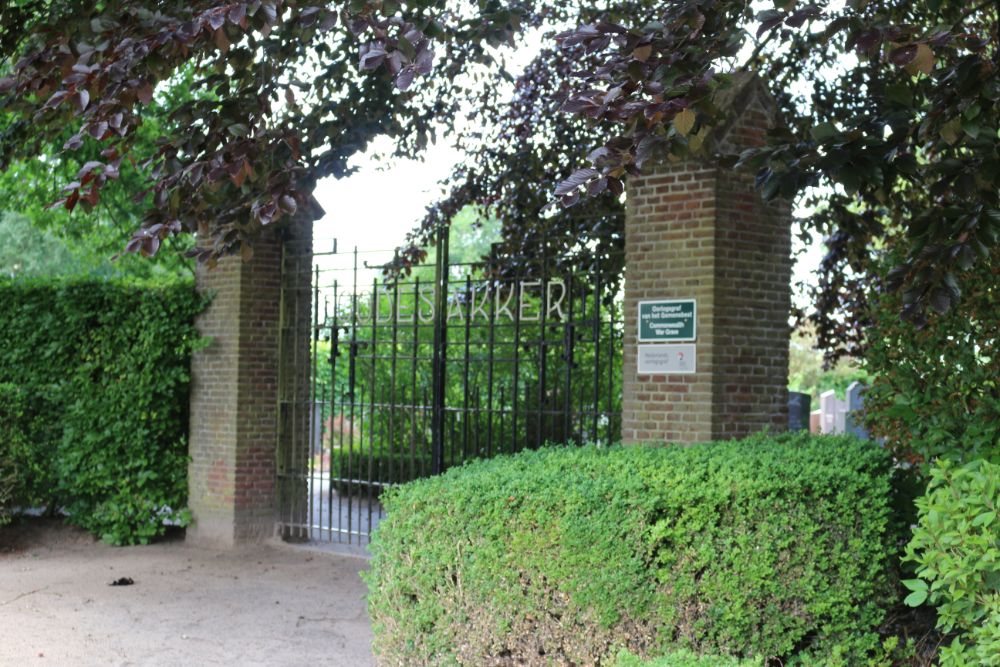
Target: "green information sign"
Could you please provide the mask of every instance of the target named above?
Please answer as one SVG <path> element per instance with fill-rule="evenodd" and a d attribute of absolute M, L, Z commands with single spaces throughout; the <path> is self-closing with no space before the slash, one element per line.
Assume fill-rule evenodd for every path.
<path fill-rule="evenodd" d="M 639 302 L 638 342 L 688 342 L 696 340 L 696 302 L 693 298 L 683 300 L 651 300 Z"/>

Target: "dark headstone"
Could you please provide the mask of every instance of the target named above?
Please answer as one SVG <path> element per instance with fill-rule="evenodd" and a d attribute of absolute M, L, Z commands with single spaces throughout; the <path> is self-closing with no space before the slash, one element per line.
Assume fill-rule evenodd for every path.
<path fill-rule="evenodd" d="M 809 430 L 810 424 L 811 398 L 809 394 L 798 392 L 789 392 L 789 422 L 788 427 L 790 431 Z"/>
<path fill-rule="evenodd" d="M 868 439 L 869 435 L 867 430 L 863 425 L 864 392 L 867 387 L 856 380 L 847 388 L 847 404 L 846 431 L 853 434 L 862 439 Z"/>

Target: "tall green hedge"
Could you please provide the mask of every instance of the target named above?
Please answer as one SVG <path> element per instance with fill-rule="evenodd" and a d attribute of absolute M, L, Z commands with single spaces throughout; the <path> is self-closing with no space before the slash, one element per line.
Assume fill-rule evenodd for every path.
<path fill-rule="evenodd" d="M 186 520 L 186 441 L 190 355 L 199 338 L 192 322 L 205 304 L 189 283 L 152 287 L 122 282 L 9 280 L 0 282 L 0 433 L 19 433 L 18 437 L 0 438 L 0 462 L 6 456 L 18 470 L 13 503 L 22 506 L 50 505 L 68 511 L 69 520 L 114 543 L 144 542 L 164 531 L 164 520 Z"/>
<path fill-rule="evenodd" d="M 374 536 L 372 568 L 367 576 L 377 652 L 384 664 L 609 664 L 621 648 L 646 657 L 681 649 L 736 658 L 780 659 L 782 664 L 859 664 L 879 646 L 877 630 L 891 595 L 889 571 L 898 542 L 890 507 L 891 459 L 883 448 L 848 437 L 812 437 L 802 433 L 682 447 L 551 448 L 471 464 L 436 477 L 389 489 L 384 497 L 387 516 Z"/>

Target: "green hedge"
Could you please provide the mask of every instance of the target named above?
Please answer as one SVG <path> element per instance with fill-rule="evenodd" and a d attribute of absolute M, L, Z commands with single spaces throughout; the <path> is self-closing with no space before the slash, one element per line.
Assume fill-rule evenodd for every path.
<path fill-rule="evenodd" d="M 668 655 L 648 660 L 644 660 L 626 651 L 619 655 L 613 667 L 763 667 L 763 661 L 759 659 L 742 660 L 725 656 L 714 656 L 700 655 L 684 650 L 672 652 Z"/>
<path fill-rule="evenodd" d="M 372 567 L 366 578 L 377 653 L 386 664 L 533 664 L 542 660 L 588 664 L 610 661 L 623 648 L 650 657 L 678 649 L 737 658 L 777 658 L 784 664 L 857 664 L 879 648 L 877 629 L 892 594 L 889 573 L 898 541 L 890 507 L 891 460 L 883 448 L 848 437 L 813 437 L 798 433 L 686 447 L 551 448 L 471 464 L 436 477 L 393 488 L 382 497 L 387 513 L 374 538 Z"/>
<path fill-rule="evenodd" d="M 58 430 L 52 421 L 53 406 L 47 397 L 54 391 L 52 387 L 47 387 L 42 391 L 34 392 L 22 386 L 9 383 L 0 383 L 0 477 L 8 477 L 5 494 L 8 505 L 15 502 L 21 506 L 36 506 L 48 504 L 56 481 L 52 464 L 52 456 L 57 444 Z"/>
<path fill-rule="evenodd" d="M 189 283 L 150 288 L 125 282 L 0 280 L 0 416 L 0 433 L 17 431 L 21 436 L 0 441 L 0 459 L 11 458 L 18 471 L 13 503 L 22 506 L 47 505 L 67 510 L 70 520 L 112 543 L 144 542 L 164 531 L 164 520 L 186 520 L 186 443 L 190 355 L 199 338 L 192 321 L 205 304 Z"/>
<path fill-rule="evenodd" d="M 330 468 L 334 475 L 333 484 L 337 492 L 342 495 L 380 496 L 385 485 L 405 483 L 429 474 L 432 464 L 430 457 L 423 455 L 411 455 L 407 453 L 371 453 L 367 447 L 363 448 L 356 447 L 349 453 L 347 449 L 333 449 L 330 454 L 331 459 Z M 375 480 L 378 484 L 371 484 L 368 480 Z"/>
<path fill-rule="evenodd" d="M 14 422 L 11 417 L 15 410 L 15 397 L 10 396 L 14 388 L 0 383 L 0 527 L 10 522 L 10 512 L 18 476 L 14 452 L 23 446 L 24 434 L 20 424 Z"/>

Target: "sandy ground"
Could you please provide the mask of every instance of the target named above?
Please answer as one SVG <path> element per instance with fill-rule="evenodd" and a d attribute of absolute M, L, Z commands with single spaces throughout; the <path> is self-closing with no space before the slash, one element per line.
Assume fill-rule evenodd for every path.
<path fill-rule="evenodd" d="M 214 551 L 192 548 L 177 538 L 151 546 L 114 548 L 96 542 L 81 531 L 43 520 L 0 529 L 0 665 L 235 665 L 330 665 L 352 667 L 371 665 L 371 632 L 364 601 L 365 587 L 358 574 L 368 565 L 363 559 L 273 545 L 234 551 Z M 125 576 L 135 581 L 133 586 L 112 586 L 108 584 Z"/>

